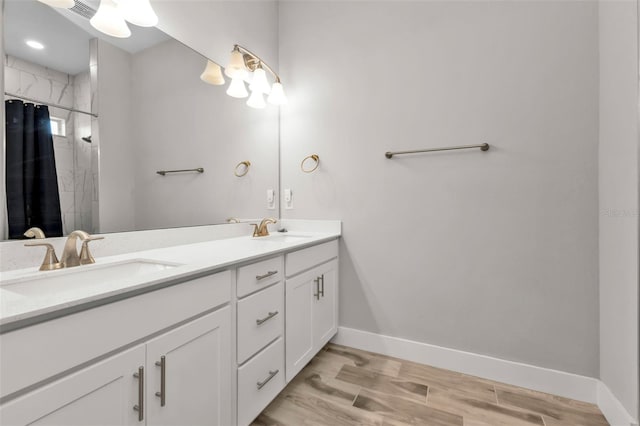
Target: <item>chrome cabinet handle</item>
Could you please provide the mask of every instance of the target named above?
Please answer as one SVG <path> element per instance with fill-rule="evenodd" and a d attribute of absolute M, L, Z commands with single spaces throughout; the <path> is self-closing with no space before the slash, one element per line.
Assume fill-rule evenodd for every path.
<path fill-rule="evenodd" d="M 138 421 L 144 421 L 144 367 L 140 366 L 137 373 L 134 373 L 133 376 L 138 379 L 138 404 L 133 406 L 133 410 L 138 412 Z"/>
<path fill-rule="evenodd" d="M 160 404 L 163 408 L 166 404 L 166 357 L 161 355 L 160 361 L 155 361 L 155 365 L 161 367 L 161 378 L 160 391 L 155 393 L 156 397 L 160 397 Z"/>
<path fill-rule="evenodd" d="M 316 292 L 313 294 L 316 299 L 319 300 L 320 298 L 320 277 L 317 278 L 313 280 L 316 285 Z"/>
<path fill-rule="evenodd" d="M 257 389 L 259 390 L 263 387 L 274 377 L 279 373 L 279 369 L 278 369 L 274 371 L 269 371 L 269 376 L 264 380 L 262 382 L 258 381 L 257 384 Z"/>
<path fill-rule="evenodd" d="M 321 283 L 321 289 L 319 291 L 321 297 L 323 297 L 325 296 L 324 291 L 324 274 L 322 274 L 320 278 L 319 276 L 319 279 Z"/>
<path fill-rule="evenodd" d="M 262 319 L 257 319 L 256 322 L 257 325 L 260 325 L 264 323 L 270 319 L 276 316 L 280 312 L 276 311 L 274 312 L 268 312 L 268 316 Z"/>
<path fill-rule="evenodd" d="M 274 275 L 278 273 L 278 271 L 276 270 L 274 271 L 268 271 L 266 274 L 262 275 L 256 275 L 256 280 L 259 281 L 263 279 L 267 278 Z"/>

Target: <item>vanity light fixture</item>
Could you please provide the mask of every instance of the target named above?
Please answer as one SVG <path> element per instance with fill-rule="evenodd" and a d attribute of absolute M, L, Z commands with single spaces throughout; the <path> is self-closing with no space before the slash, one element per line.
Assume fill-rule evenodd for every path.
<path fill-rule="evenodd" d="M 127 38 L 131 36 L 131 32 L 126 23 L 117 5 L 114 0 L 101 0 L 99 7 L 95 15 L 90 20 L 90 24 L 99 31 L 108 35 L 119 38 Z"/>
<path fill-rule="evenodd" d="M 264 94 L 269 94 L 267 101 L 274 105 L 281 105 L 286 104 L 287 100 L 278 74 L 257 55 L 242 46 L 235 44 L 231 53 L 230 60 L 225 70 L 225 74 L 233 79 L 226 93 L 233 97 L 242 98 L 249 96 L 245 86 L 245 80 L 250 82 L 249 88 L 252 92 L 247 102 L 247 105 L 254 108 L 265 108 Z M 271 86 L 267 79 L 265 69 L 272 75 L 275 81 Z"/>
<path fill-rule="evenodd" d="M 225 82 L 222 72 L 221 67 L 216 63 L 208 59 L 206 67 L 204 71 L 200 76 L 201 80 L 209 84 L 216 85 L 223 85 Z"/>
<path fill-rule="evenodd" d="M 149 0 L 119 0 L 117 5 L 122 14 L 123 18 L 127 21 L 135 25 L 143 27 L 152 27 L 158 24 L 158 18 L 151 5 Z"/>
<path fill-rule="evenodd" d="M 44 49 L 45 46 L 41 43 L 37 41 L 33 40 L 26 40 L 25 43 L 30 47 L 37 50 L 41 50 Z"/>
<path fill-rule="evenodd" d="M 52 7 L 69 9 L 74 7 L 75 5 L 75 0 L 37 0 L 40 2 Z"/>
<path fill-rule="evenodd" d="M 96 13 L 90 20 L 91 25 L 96 29 L 108 35 L 119 38 L 130 38 L 131 32 L 125 20 L 135 25 L 145 27 L 154 27 L 158 22 L 158 18 L 148 0 L 100 0 L 100 4 Z"/>

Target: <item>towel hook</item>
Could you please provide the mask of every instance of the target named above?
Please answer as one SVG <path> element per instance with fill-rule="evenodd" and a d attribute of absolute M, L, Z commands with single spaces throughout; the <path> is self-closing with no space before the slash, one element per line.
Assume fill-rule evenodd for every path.
<path fill-rule="evenodd" d="M 305 173 L 310 173 L 314 171 L 318 168 L 320 159 L 318 155 L 317 154 L 313 154 L 304 158 L 301 163 L 301 170 Z M 305 162 L 307 162 L 307 160 L 312 160 L 316 163 L 315 164 L 312 168 L 305 168 Z"/>
<path fill-rule="evenodd" d="M 234 171 L 234 175 L 237 177 L 242 177 L 246 175 L 249 171 L 249 169 L 251 165 L 250 161 L 241 161 L 241 162 L 237 164 Z"/>

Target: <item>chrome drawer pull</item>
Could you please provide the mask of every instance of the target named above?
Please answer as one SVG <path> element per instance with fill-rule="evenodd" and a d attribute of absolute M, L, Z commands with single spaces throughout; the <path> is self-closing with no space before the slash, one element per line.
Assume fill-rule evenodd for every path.
<path fill-rule="evenodd" d="M 280 312 L 276 311 L 274 312 L 268 312 L 268 316 L 262 319 L 257 319 L 256 322 L 257 325 L 260 325 L 264 323 L 270 319 L 276 316 Z"/>
<path fill-rule="evenodd" d="M 161 376 L 160 391 L 155 393 L 156 397 L 160 397 L 160 404 L 163 408 L 166 404 L 166 360 L 165 356 L 161 356 L 160 362 L 156 361 L 155 365 L 161 367 Z"/>
<path fill-rule="evenodd" d="M 266 274 L 262 275 L 256 275 L 256 280 L 259 281 L 263 279 L 267 278 L 274 275 L 278 273 L 278 271 L 276 270 L 274 271 L 268 271 Z"/>
<path fill-rule="evenodd" d="M 323 297 L 324 297 L 324 274 L 322 274 L 320 278 L 319 278 L 321 282 L 321 289 L 319 291 L 320 296 Z"/>
<path fill-rule="evenodd" d="M 261 382 L 257 382 L 257 389 L 259 390 L 263 387 L 274 377 L 279 373 L 279 370 L 274 370 L 276 371 L 269 371 L 269 375 L 265 380 Z"/>
<path fill-rule="evenodd" d="M 133 376 L 138 379 L 138 404 L 133 406 L 133 410 L 138 412 L 138 421 L 144 421 L 144 367 L 140 366 L 137 373 L 134 373 Z"/>
<path fill-rule="evenodd" d="M 316 285 L 316 291 L 313 295 L 318 301 L 320 298 L 320 277 L 317 278 L 313 280 Z"/>

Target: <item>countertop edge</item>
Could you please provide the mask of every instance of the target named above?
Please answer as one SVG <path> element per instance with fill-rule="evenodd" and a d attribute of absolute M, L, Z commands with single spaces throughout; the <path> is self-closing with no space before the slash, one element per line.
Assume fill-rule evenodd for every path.
<path fill-rule="evenodd" d="M 341 238 L 341 234 L 330 234 L 325 236 L 316 238 L 309 242 L 301 242 L 292 246 L 270 250 L 268 252 L 219 263 L 208 266 L 201 266 L 187 272 L 182 272 L 165 278 L 161 278 L 132 286 L 124 290 L 119 290 L 84 298 L 80 300 L 37 310 L 32 312 L 22 313 L 0 319 L 0 335 L 51 320 L 70 315 L 158 290 L 227 270 L 232 269 L 264 259 L 300 250 Z M 128 254 L 136 258 L 137 252 Z M 219 306 L 224 306 L 227 302 Z"/>

